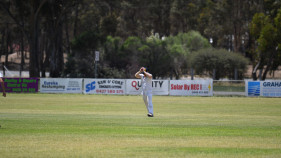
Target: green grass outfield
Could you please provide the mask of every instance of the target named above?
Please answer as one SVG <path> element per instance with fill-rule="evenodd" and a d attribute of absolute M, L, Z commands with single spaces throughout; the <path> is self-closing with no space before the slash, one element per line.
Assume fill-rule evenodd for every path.
<path fill-rule="evenodd" d="M 9 94 L 6 98 L 0 97 L 0 157 L 6 158 L 13 157 L 67 157 L 106 157 L 110 158 L 115 157 L 197 157 L 210 158 L 250 157 L 254 158 L 261 157 L 281 157 L 281 98 L 257 98 L 235 97 L 189 97 L 153 96 L 155 118 L 148 118 L 141 96 L 121 96 L 99 95 L 65 94 Z"/>

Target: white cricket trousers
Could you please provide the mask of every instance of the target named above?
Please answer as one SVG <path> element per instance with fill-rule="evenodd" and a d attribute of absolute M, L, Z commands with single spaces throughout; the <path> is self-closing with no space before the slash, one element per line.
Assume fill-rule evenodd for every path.
<path fill-rule="evenodd" d="M 152 92 L 143 92 L 143 99 L 147 109 L 148 113 L 153 114 L 153 110 L 152 97 Z"/>

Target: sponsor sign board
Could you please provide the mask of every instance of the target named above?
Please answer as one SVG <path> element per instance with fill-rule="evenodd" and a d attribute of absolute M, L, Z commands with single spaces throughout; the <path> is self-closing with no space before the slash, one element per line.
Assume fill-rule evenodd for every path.
<path fill-rule="evenodd" d="M 274 97 L 281 97 L 281 80 L 270 80 L 266 81 L 245 81 L 245 90 L 246 96 L 257 96 Z"/>
<path fill-rule="evenodd" d="M 40 81 L 40 92 L 43 93 L 82 93 L 82 80 L 84 79 L 80 79 L 62 78 L 41 78 Z"/>
<path fill-rule="evenodd" d="M 191 96 L 213 96 L 213 80 L 171 80 L 170 83 L 170 95 Z"/>
<path fill-rule="evenodd" d="M 4 83 L 6 92 L 20 92 L 31 93 L 38 92 L 38 83 L 39 79 L 37 78 L 3 78 Z M 1 88 L 0 87 L 2 93 L 2 86 Z"/>
<path fill-rule="evenodd" d="M 167 80 L 152 80 L 152 94 L 155 95 L 168 95 L 169 93 L 169 88 L 168 90 L 169 85 L 169 81 Z M 141 94 L 142 90 L 141 84 L 141 80 L 137 79 L 130 79 L 126 80 L 126 94 L 131 95 L 137 95 Z"/>
<path fill-rule="evenodd" d="M 99 53 L 100 55 L 99 51 L 95 51 L 95 61 L 99 61 Z"/>
<path fill-rule="evenodd" d="M 125 94 L 125 80 L 123 79 L 84 79 L 84 93 L 87 94 L 118 94 L 120 95 Z"/>

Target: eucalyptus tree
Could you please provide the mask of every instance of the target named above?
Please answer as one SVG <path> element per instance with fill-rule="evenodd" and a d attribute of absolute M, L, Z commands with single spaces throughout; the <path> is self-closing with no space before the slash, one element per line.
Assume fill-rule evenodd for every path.
<path fill-rule="evenodd" d="M 253 54 L 254 62 L 253 60 L 254 68 L 252 74 L 253 79 L 256 80 L 257 78 L 257 71 L 258 69 L 262 71 L 263 71 L 261 78 L 263 80 L 265 80 L 268 73 L 273 73 L 281 64 L 281 13 L 281 9 L 279 9 L 277 15 L 275 16 L 273 20 L 270 15 L 266 15 L 263 13 L 258 13 L 253 17 L 253 21 L 251 23 L 251 28 L 250 26 L 252 36 L 253 36 L 256 41 L 256 43 L 252 52 Z"/>

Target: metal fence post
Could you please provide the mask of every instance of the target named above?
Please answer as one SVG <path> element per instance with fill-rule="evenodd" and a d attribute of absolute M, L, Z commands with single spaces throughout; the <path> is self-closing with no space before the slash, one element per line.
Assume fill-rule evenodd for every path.
<path fill-rule="evenodd" d="M 238 78 L 238 72 L 236 67 L 235 69 L 234 72 L 235 70 L 234 75 L 234 79 L 237 80 Z"/>

